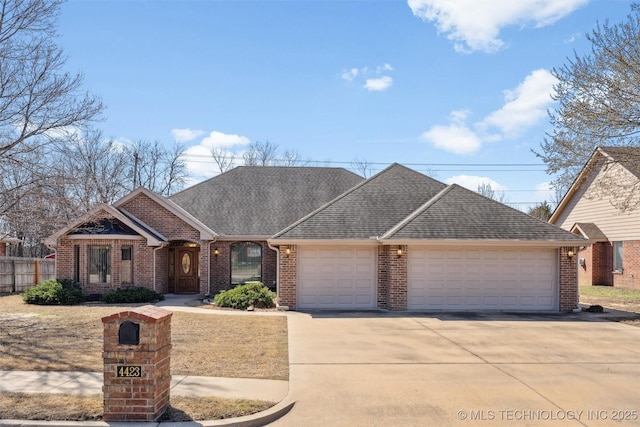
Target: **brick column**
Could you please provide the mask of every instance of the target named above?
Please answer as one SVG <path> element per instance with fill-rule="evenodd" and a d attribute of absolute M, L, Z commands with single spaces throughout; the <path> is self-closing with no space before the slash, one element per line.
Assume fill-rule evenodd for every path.
<path fill-rule="evenodd" d="M 278 303 L 283 306 L 287 306 L 292 310 L 296 308 L 296 294 L 297 272 L 297 245 L 279 245 L 280 253 L 280 266 L 278 286 Z"/>
<path fill-rule="evenodd" d="M 558 250 L 559 256 L 559 311 L 569 311 L 576 307 L 578 302 L 578 282 L 577 259 L 576 255 L 570 258 L 567 253 L 572 250 L 574 254 L 578 253 L 578 247 L 563 247 Z"/>
<path fill-rule="evenodd" d="M 102 318 L 104 329 L 103 359 L 104 363 L 104 412 L 103 417 L 105 421 L 155 421 L 163 414 L 169 404 L 171 375 L 170 374 L 171 327 L 172 312 L 152 305 L 148 305 Z"/>
<path fill-rule="evenodd" d="M 390 257 L 389 246 L 378 246 L 377 251 L 377 268 L 378 272 L 377 277 L 377 308 L 382 309 L 389 309 L 389 298 L 390 300 L 389 291 L 389 259 Z"/>
<path fill-rule="evenodd" d="M 388 247 L 388 266 L 389 294 L 389 310 L 407 310 L 407 261 L 408 251 L 406 245 L 392 245 Z M 398 250 L 402 251 L 401 255 L 398 255 Z"/>

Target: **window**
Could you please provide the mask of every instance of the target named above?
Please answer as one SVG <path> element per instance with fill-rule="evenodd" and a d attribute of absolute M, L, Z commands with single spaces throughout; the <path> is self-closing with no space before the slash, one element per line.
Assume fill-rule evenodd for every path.
<path fill-rule="evenodd" d="M 231 244 L 231 255 L 230 259 L 231 267 L 231 284 L 241 284 L 250 281 L 261 281 L 262 253 L 262 245 L 251 242 L 239 242 Z"/>
<path fill-rule="evenodd" d="M 111 248 L 108 246 L 91 246 L 89 249 L 89 283 L 111 283 Z"/>
<path fill-rule="evenodd" d="M 80 246 L 78 245 L 74 245 L 73 268 L 73 278 L 75 284 L 80 283 Z"/>
<path fill-rule="evenodd" d="M 132 250 L 132 246 L 121 246 L 121 284 L 133 284 L 133 273 Z"/>
<path fill-rule="evenodd" d="M 623 272 L 623 242 L 613 242 L 613 270 L 619 272 Z"/>

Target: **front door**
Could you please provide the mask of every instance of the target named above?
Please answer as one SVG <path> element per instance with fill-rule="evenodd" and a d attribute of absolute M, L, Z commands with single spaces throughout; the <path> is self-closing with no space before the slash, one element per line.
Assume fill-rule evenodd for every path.
<path fill-rule="evenodd" d="M 199 272 L 198 263 L 199 253 L 198 248 L 186 247 L 178 247 L 174 250 L 175 256 L 174 270 L 175 276 L 175 293 L 198 293 L 199 283 Z"/>

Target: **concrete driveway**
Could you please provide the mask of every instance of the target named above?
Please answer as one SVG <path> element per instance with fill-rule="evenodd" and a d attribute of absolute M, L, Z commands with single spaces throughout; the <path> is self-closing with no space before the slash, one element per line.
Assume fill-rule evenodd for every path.
<path fill-rule="evenodd" d="M 479 425 L 588 426 L 640 426 L 640 328 L 596 319 L 585 313 L 574 315 L 406 315 L 379 313 L 292 313 L 288 315 L 291 374 L 290 395 L 298 402 L 289 414 L 272 424 L 278 426 L 471 426 Z"/>

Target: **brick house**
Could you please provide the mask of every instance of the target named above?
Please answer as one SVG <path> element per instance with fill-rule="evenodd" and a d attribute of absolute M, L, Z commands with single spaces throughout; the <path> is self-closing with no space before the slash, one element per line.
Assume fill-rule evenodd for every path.
<path fill-rule="evenodd" d="M 100 205 L 45 240 L 49 246 L 55 247 L 58 277 L 69 277 L 81 283 L 87 293 L 102 293 L 117 287 L 143 285 L 164 293 L 212 294 L 248 280 L 259 280 L 277 291 L 280 304 L 295 309 L 488 310 L 567 311 L 577 306 L 577 287 L 575 260 L 569 255 L 587 240 L 458 186 L 450 186 L 395 163 L 367 180 L 341 168 L 289 167 L 238 167 L 165 199 L 141 187 L 110 206 Z"/>
<path fill-rule="evenodd" d="M 636 288 L 640 287 L 640 210 L 638 206 L 640 195 L 638 188 L 640 181 L 640 147 L 600 147 L 595 151 L 554 212 L 549 222 L 590 240 L 593 245 L 580 247 L 577 254 L 578 262 L 578 277 L 579 285 L 599 285 L 629 287 Z"/>

